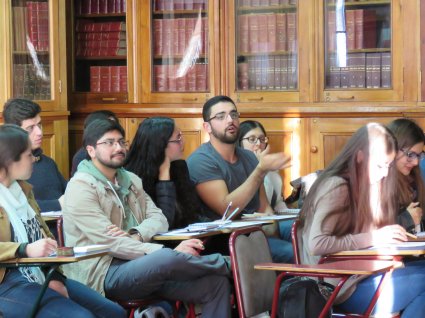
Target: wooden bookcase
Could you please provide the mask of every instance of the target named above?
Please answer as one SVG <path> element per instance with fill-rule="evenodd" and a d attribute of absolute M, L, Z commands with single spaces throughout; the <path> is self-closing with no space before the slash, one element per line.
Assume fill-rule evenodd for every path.
<path fill-rule="evenodd" d="M 420 67 L 425 64 L 423 60 L 424 27 L 425 5 L 420 0 L 370 0 L 344 1 L 346 19 L 348 11 L 371 12 L 375 15 L 374 43 L 348 48 L 348 57 L 355 53 L 366 58 L 371 53 L 387 60 L 385 70 L 390 69 L 390 85 L 367 87 L 332 87 L 329 82 L 330 65 L 336 53 L 336 48 L 329 47 L 332 41 L 332 11 L 336 15 L 336 1 L 297 0 L 205 0 L 205 7 L 199 11 L 185 5 L 186 1 L 174 1 L 179 8 L 156 8 L 156 0 L 144 1 L 127 0 L 127 35 L 128 95 L 127 102 L 110 102 L 97 99 L 88 93 L 81 99 L 73 98 L 75 94 L 71 92 L 70 105 L 72 115 L 70 125 L 71 146 L 75 148 L 80 144 L 82 119 L 92 111 L 105 108 L 116 112 L 122 121 L 131 140 L 140 121 L 147 117 L 161 115 L 175 118 L 187 138 L 185 153 L 189 154 L 208 138 L 202 130 L 201 112 L 203 103 L 212 96 L 219 94 L 229 95 L 235 100 L 242 115 L 241 120 L 254 119 L 261 121 L 271 135 L 271 148 L 291 153 L 293 157 L 293 167 L 282 174 L 286 186 L 295 177 L 324 167 L 342 147 L 346 139 L 360 126 L 371 121 L 386 123 L 397 117 L 411 117 L 419 119 L 425 115 L 423 99 Z M 154 69 L 161 65 L 179 63 L 184 59 L 183 48 L 171 49 L 167 53 L 159 54 L 156 38 L 165 36 L 153 26 L 161 22 L 164 31 L 164 20 L 172 20 L 176 24 L 171 35 L 166 35 L 174 43 L 179 40 L 179 20 L 197 18 L 199 15 L 206 20 L 208 40 L 203 43 L 205 49 L 193 63 L 207 63 L 207 74 L 208 88 L 202 91 L 189 89 L 177 91 L 159 91 Z M 272 19 L 290 14 L 296 18 L 295 32 L 290 32 L 295 44 L 282 47 L 269 47 L 251 50 L 246 39 L 246 28 L 240 20 L 259 16 L 264 29 L 264 16 Z M 295 70 L 291 70 L 295 85 L 284 88 L 274 85 L 246 85 L 246 67 L 239 64 L 272 63 L 290 58 L 295 61 Z M 348 13 L 351 29 L 344 31 L 352 42 L 352 13 Z M 268 34 L 256 38 L 261 43 Z M 356 69 L 348 58 L 348 68 Z M 365 32 L 364 39 L 370 36 L 370 32 Z M 69 61 L 74 62 L 73 56 L 69 54 Z M 382 68 L 380 64 L 377 70 L 381 75 Z M 69 14 L 70 21 L 76 18 Z M 334 66 L 333 71 L 342 71 Z M 170 5 L 171 1 L 161 1 Z"/>
<path fill-rule="evenodd" d="M 66 14 L 65 9 L 65 0 L 9 0 L 0 2 L 0 31 L 3 46 L 0 55 L 0 108 L 2 109 L 7 99 L 16 97 L 34 100 L 41 105 L 44 131 L 43 151 L 54 159 L 64 176 L 68 176 L 68 132 L 67 81 L 66 77 L 67 67 L 65 39 L 65 33 L 58 31 L 65 29 Z"/>

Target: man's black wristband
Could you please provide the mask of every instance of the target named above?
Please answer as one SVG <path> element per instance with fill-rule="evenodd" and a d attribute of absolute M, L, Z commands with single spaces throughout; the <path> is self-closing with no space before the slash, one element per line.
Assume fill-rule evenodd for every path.
<path fill-rule="evenodd" d="M 21 243 L 17 251 L 16 252 L 16 256 L 19 258 L 27 257 L 26 248 L 29 243 L 28 242 L 26 243 Z"/>

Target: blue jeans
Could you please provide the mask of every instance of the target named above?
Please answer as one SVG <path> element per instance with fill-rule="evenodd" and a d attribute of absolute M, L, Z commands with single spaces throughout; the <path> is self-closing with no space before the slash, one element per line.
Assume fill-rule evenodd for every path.
<path fill-rule="evenodd" d="M 48 287 L 43 297 L 39 309 L 37 313 L 37 317 L 50 318 L 56 317 L 60 318 L 89 317 L 126 317 L 126 311 L 120 306 L 103 297 L 95 291 L 76 281 L 70 279 L 66 279 L 65 284 L 69 295 L 69 299 L 64 297 Z M 3 314 L 5 318 L 12 317 L 28 317 L 30 314 L 36 299 L 41 289 L 41 285 L 34 283 L 30 283 L 26 280 L 18 269 L 12 269 L 7 272 L 3 280 L 0 284 L 0 310 Z"/>
<path fill-rule="evenodd" d="M 407 263 L 405 268 L 401 268 L 394 270 L 391 276 L 386 282 L 382 292 L 377 302 L 373 311 L 374 314 L 393 313 L 403 311 L 401 318 L 416 318 L 425 317 L 425 261 L 416 261 Z M 346 301 L 339 305 L 342 310 L 353 313 L 362 313 L 366 310 L 367 306 L 372 298 L 381 275 L 373 275 L 358 283 L 355 291 Z"/>
<path fill-rule="evenodd" d="M 272 256 L 273 262 L 282 263 L 294 263 L 294 256 L 292 243 L 291 236 L 291 231 L 292 225 L 294 221 L 292 220 L 285 220 L 278 223 L 280 238 L 272 237 L 267 237 Z"/>

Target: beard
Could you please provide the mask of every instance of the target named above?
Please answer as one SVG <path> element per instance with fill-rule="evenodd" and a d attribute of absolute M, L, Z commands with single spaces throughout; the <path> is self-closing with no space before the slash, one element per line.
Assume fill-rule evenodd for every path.
<path fill-rule="evenodd" d="M 126 153 L 124 152 L 120 152 L 111 156 L 110 160 L 105 160 L 99 156 L 98 155 L 97 159 L 99 162 L 100 163 L 106 167 L 113 169 L 117 169 L 123 167 L 126 159 Z M 118 154 L 123 154 L 123 157 L 119 157 L 119 161 L 117 158 L 115 161 L 113 160 L 115 156 L 120 155 Z"/>
<path fill-rule="evenodd" d="M 216 130 L 212 127 L 211 128 L 212 131 L 211 132 L 214 137 L 220 141 L 226 144 L 235 144 L 238 139 L 239 135 L 239 129 L 235 126 L 234 125 L 236 132 L 235 134 L 227 134 L 227 127 L 225 133 L 221 133 Z"/>

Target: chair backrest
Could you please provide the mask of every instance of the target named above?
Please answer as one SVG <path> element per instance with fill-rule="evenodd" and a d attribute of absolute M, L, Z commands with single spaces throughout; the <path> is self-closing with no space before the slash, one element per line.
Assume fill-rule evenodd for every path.
<path fill-rule="evenodd" d="M 298 230 L 299 222 L 300 222 L 298 219 L 294 221 L 291 230 L 291 237 L 294 255 L 294 260 L 295 264 L 301 264 L 300 254 L 298 238 Z"/>
<path fill-rule="evenodd" d="M 232 264 L 232 270 L 234 279 L 239 315 L 241 318 L 254 316 L 271 309 L 273 296 L 274 285 L 276 278 L 276 273 L 273 271 L 260 271 L 254 269 L 254 265 L 259 263 L 272 262 L 272 259 L 267 239 L 263 231 L 257 227 L 238 230 L 232 233 L 230 237 L 229 244 L 230 253 Z"/>
<path fill-rule="evenodd" d="M 62 247 L 65 246 L 64 243 L 64 239 L 63 222 L 63 216 L 60 216 L 57 220 L 56 226 L 58 239 L 58 247 Z"/>

